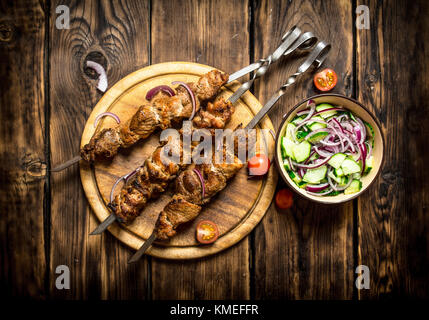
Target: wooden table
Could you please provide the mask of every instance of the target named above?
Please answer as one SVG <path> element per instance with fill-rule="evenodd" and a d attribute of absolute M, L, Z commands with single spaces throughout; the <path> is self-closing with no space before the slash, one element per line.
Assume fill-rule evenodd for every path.
<path fill-rule="evenodd" d="M 429 5 L 427 1 L 264 1 L 88 1 L 47 1 L 27 0 L 0 3 L 1 118 L 0 143 L 1 154 L 0 283 L 2 295 L 61 299 L 92 298 L 115 299 L 267 299 L 276 298 L 299 299 L 373 299 L 391 297 L 429 297 L 429 291 L 429 203 L 428 136 L 429 64 Z M 95 237 L 88 234 L 99 224 L 89 207 L 82 189 L 77 166 L 57 174 L 42 175 L 47 169 L 76 155 L 86 119 L 101 95 L 95 88 L 93 76 L 82 69 L 86 57 L 99 61 L 107 67 L 110 86 L 131 72 L 148 65 L 168 61 L 194 61 L 232 72 L 270 53 L 278 44 L 282 34 L 294 24 L 331 43 L 332 50 L 325 65 L 334 68 L 340 77 L 335 91 L 356 98 L 374 112 L 380 121 L 386 138 L 385 165 L 379 178 L 367 192 L 356 200 L 334 207 L 312 203 L 296 196 L 293 208 L 281 215 L 272 204 L 263 220 L 251 234 L 234 247 L 212 257 L 193 261 L 168 261 L 147 257 L 132 266 L 126 263 L 132 252 L 108 233 Z M 284 59 L 253 87 L 253 92 L 263 103 L 298 65 L 299 59 Z M 310 75 L 305 75 L 269 115 L 276 127 L 282 115 L 301 99 L 315 93 Z M 71 290 L 58 290 L 55 286 L 57 265 L 67 265 L 70 269 Z M 362 4 L 369 6 L 370 30 L 360 30 L 355 27 L 356 7 Z M 360 264 L 370 268 L 370 290 L 357 290 L 355 269 Z M 56 28 L 56 7 L 65 3 L 70 9 L 70 29 L 60 30 Z M 279 188 L 285 185 L 279 180 Z"/>

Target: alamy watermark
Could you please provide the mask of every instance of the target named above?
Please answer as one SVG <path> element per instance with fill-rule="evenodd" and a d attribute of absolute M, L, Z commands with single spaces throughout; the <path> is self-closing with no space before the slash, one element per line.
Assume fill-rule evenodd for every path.
<path fill-rule="evenodd" d="M 355 281 L 356 288 L 360 290 L 361 289 L 370 289 L 370 271 L 368 266 L 364 265 L 360 265 L 356 267 L 355 272 L 358 276 Z"/>
<path fill-rule="evenodd" d="M 360 30 L 364 29 L 369 30 L 370 28 L 370 12 L 368 6 L 364 5 L 360 5 L 358 6 L 357 6 L 355 11 L 357 16 L 356 17 L 356 28 Z"/>

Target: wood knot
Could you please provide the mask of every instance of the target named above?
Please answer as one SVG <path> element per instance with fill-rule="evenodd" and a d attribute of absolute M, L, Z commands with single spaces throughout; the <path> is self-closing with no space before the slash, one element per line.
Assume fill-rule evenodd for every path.
<path fill-rule="evenodd" d="M 96 71 L 91 68 L 87 67 L 87 61 L 93 61 L 101 65 L 107 73 L 107 66 L 108 64 L 107 59 L 103 53 L 99 51 L 92 51 L 86 55 L 83 61 L 83 71 L 85 75 L 94 80 L 98 79 L 99 76 Z"/>
<path fill-rule="evenodd" d="M 22 167 L 25 173 L 26 177 L 39 178 L 44 178 L 46 175 L 46 167 L 47 169 L 46 163 L 45 163 L 39 158 L 35 158 L 30 154 L 26 154 L 22 159 Z"/>
<path fill-rule="evenodd" d="M 3 42 L 10 42 L 13 38 L 14 32 L 14 28 L 12 24 L 7 22 L 0 22 L 0 41 Z"/>

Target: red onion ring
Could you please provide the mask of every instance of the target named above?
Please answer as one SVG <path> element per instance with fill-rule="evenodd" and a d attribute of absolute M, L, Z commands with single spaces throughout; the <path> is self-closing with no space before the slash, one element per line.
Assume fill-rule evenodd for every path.
<path fill-rule="evenodd" d="M 322 183 L 324 184 L 312 185 L 310 184 L 306 186 L 306 190 L 312 192 L 318 192 L 323 190 L 327 188 L 330 185 L 327 183 Z"/>
<path fill-rule="evenodd" d="M 327 191 L 319 193 L 315 192 L 313 192 L 306 190 L 307 193 L 311 195 L 318 196 L 323 196 L 328 194 L 332 192 L 332 190 L 330 187 Z"/>
<path fill-rule="evenodd" d="M 326 157 L 330 157 L 334 154 L 333 153 L 325 151 L 326 150 L 321 150 L 316 146 L 315 145 L 314 149 L 316 153 L 320 156 L 326 158 Z"/>
<path fill-rule="evenodd" d="M 331 157 L 328 157 L 319 162 L 316 162 L 310 165 L 297 163 L 297 162 L 292 161 L 293 165 L 294 165 L 299 168 L 312 169 L 318 168 L 319 167 L 325 164 L 329 161 Z"/>
<path fill-rule="evenodd" d="M 97 127 L 97 125 L 100 119 L 105 116 L 109 116 L 115 119 L 118 124 L 120 123 L 120 119 L 119 118 L 116 114 L 109 112 L 104 112 L 100 114 L 95 118 L 94 125 L 94 127 Z"/>
<path fill-rule="evenodd" d="M 174 85 L 180 85 L 184 87 L 188 92 L 191 97 L 192 104 L 193 110 L 191 115 L 188 120 L 192 120 L 196 112 L 196 99 L 194 93 L 191 89 L 185 82 L 179 81 L 175 81 L 171 83 Z"/>
<path fill-rule="evenodd" d="M 170 96 L 170 97 L 175 95 L 175 93 L 173 89 L 166 85 L 159 85 L 161 86 L 157 86 L 149 90 L 147 94 L 146 95 L 146 100 L 150 101 L 159 91 L 162 91 Z"/>
<path fill-rule="evenodd" d="M 112 203 L 114 199 L 113 200 L 114 191 L 119 182 L 124 179 L 125 180 L 129 174 L 130 173 L 126 174 L 117 179 L 114 184 L 111 190 L 110 195 L 110 202 Z"/>
<path fill-rule="evenodd" d="M 107 75 L 105 70 L 103 66 L 93 61 L 89 61 L 88 59 L 86 66 L 96 71 L 99 76 L 98 80 L 97 89 L 98 89 L 103 92 L 105 92 L 108 86 Z"/>
<path fill-rule="evenodd" d="M 196 168 L 192 170 L 197 174 L 199 179 L 201 183 L 202 189 L 202 199 L 204 199 L 205 195 L 205 185 L 204 180 L 201 173 L 198 169 L 197 170 Z"/>

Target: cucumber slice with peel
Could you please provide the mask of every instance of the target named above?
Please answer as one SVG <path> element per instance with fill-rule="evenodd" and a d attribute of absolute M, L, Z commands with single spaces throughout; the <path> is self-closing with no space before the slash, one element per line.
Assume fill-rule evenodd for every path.
<path fill-rule="evenodd" d="M 307 125 L 308 128 L 312 131 L 318 130 L 319 129 L 326 128 L 327 126 L 326 124 L 317 122 L 309 122 Z M 325 120 L 321 117 L 319 116 L 315 116 L 311 118 L 314 120 L 318 120 L 323 121 Z"/>
<path fill-rule="evenodd" d="M 309 137 L 307 140 L 308 141 L 313 144 L 315 144 L 324 139 L 329 133 L 326 131 L 323 131 L 316 133 Z"/>
<path fill-rule="evenodd" d="M 344 175 L 348 175 L 362 171 L 361 170 L 361 168 L 357 162 L 349 158 L 347 158 L 342 162 L 341 167 L 342 171 L 343 170 Z"/>
<path fill-rule="evenodd" d="M 311 145 L 310 143 L 306 141 L 302 141 L 302 142 L 296 145 L 294 145 L 293 149 L 293 153 L 294 157 L 297 162 L 302 162 L 307 159 L 310 155 L 311 149 Z"/>
<path fill-rule="evenodd" d="M 328 109 L 335 108 L 331 104 L 323 103 L 316 106 L 316 111 L 319 112 Z M 336 114 L 338 112 L 334 110 L 332 111 L 333 110 L 325 112 L 320 113 L 320 116 L 325 119 L 330 117 Z"/>
<path fill-rule="evenodd" d="M 335 153 L 328 162 L 328 164 L 335 168 L 335 169 L 339 169 L 346 158 L 347 156 L 343 153 Z"/>
<path fill-rule="evenodd" d="M 327 170 L 327 166 L 325 165 L 322 166 L 314 169 L 308 169 L 303 178 L 303 181 L 307 182 L 311 184 L 317 184 L 319 183 L 325 178 Z"/>
<path fill-rule="evenodd" d="M 345 195 L 356 193 L 360 191 L 362 187 L 362 182 L 359 180 L 353 180 L 348 188 L 345 189 L 344 192 Z"/>

